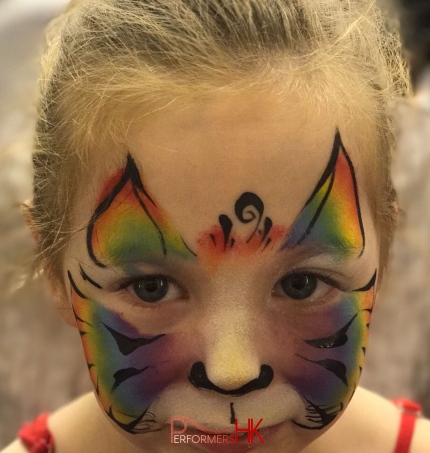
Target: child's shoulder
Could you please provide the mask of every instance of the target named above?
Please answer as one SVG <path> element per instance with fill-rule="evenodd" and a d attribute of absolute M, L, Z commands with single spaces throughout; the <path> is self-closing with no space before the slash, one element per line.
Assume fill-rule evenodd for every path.
<path fill-rule="evenodd" d="M 85 431 L 91 430 L 90 425 L 84 421 L 91 417 L 91 412 L 94 398 L 92 394 L 88 394 L 81 397 L 56 411 L 47 418 L 45 416 L 37 418 L 36 422 L 43 420 L 43 430 L 48 430 L 53 439 L 55 446 L 55 451 L 60 453 L 63 451 L 88 451 L 82 448 L 76 449 L 73 447 L 71 450 L 70 445 L 78 445 L 85 441 L 85 435 L 88 434 L 90 438 L 94 433 Z M 30 451 L 19 438 L 4 449 L 0 451 L 0 453 L 27 453 Z M 29 436 L 33 438 L 36 432 L 42 432 L 41 425 L 34 422 L 28 425 L 34 428 L 33 434 Z M 76 433 L 81 433 L 77 437 Z"/>
<path fill-rule="evenodd" d="M 428 453 L 430 450 L 430 420 L 426 419 L 419 419 L 416 424 L 414 435 L 412 442 L 412 445 L 410 453 Z"/>
<path fill-rule="evenodd" d="M 136 451 L 133 447 L 129 447 L 128 441 L 125 445 L 123 436 L 116 430 L 108 419 L 100 409 L 96 399 L 94 393 L 89 393 L 75 400 L 53 413 L 48 420 L 48 428 L 54 439 L 56 453 L 79 453 L 87 451 L 95 452 L 112 453 L 126 451 L 131 453 Z M 2 451 L 1 449 L 0 453 L 28 453 L 28 451 L 20 440 L 16 440 Z M 99 435 L 103 432 L 103 436 Z"/>
<path fill-rule="evenodd" d="M 397 445 L 402 419 L 402 410 L 392 402 L 374 393 L 358 387 L 356 394 L 337 425 L 339 425 L 336 431 L 351 448 L 352 453 L 365 451 L 371 453 L 394 453 Z M 430 421 L 423 418 L 416 418 L 411 447 L 408 453 L 428 453 L 430 449 Z"/>
<path fill-rule="evenodd" d="M 5 448 L 6 449 L 1 450 L 1 453 L 28 453 L 28 451 L 24 446 L 20 440 L 15 440 L 15 441 Z"/>

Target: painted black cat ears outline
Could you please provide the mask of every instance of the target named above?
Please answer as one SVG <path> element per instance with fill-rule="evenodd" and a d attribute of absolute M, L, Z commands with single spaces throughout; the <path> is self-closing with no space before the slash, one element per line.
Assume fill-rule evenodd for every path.
<path fill-rule="evenodd" d="M 321 177 L 298 217 L 298 219 L 305 209 L 308 208 L 322 189 L 327 183 L 327 188 L 320 203 L 316 205 L 309 222 L 305 228 L 301 227 L 299 232 L 295 227 L 297 221 L 293 223 L 293 227 L 287 239 L 281 249 L 292 248 L 303 243 L 311 234 L 327 203 L 333 188 L 336 176 L 336 167 L 341 156 L 345 158 L 348 166 L 354 193 L 354 200 L 358 223 L 361 235 L 361 250 L 359 256 L 363 254 L 365 247 L 365 234 L 358 194 L 358 190 L 354 167 L 350 158 L 346 151 L 341 139 L 340 133 L 337 129 L 335 136 L 332 151 L 327 165 Z"/>
<path fill-rule="evenodd" d="M 331 154 L 327 165 L 321 177 L 298 217 L 309 207 L 321 190 L 326 186 L 326 190 L 320 203 L 316 204 L 312 213 L 310 221 L 307 225 L 297 225 L 297 219 L 280 250 L 292 248 L 303 243 L 311 234 L 320 217 L 323 212 L 332 191 L 336 176 L 336 167 L 340 156 L 344 157 L 348 165 L 354 193 L 354 199 L 357 217 L 362 241 L 360 256 L 363 254 L 365 246 L 365 235 L 360 207 L 356 177 L 352 163 L 343 145 L 339 131 L 336 131 Z M 89 256 L 98 267 L 106 267 L 101 258 L 96 256 L 92 242 L 95 225 L 100 216 L 108 210 L 117 196 L 129 181 L 131 182 L 132 190 L 144 213 L 156 229 L 160 244 L 160 250 L 165 257 L 167 253 L 166 240 L 162 230 L 150 213 L 145 203 L 151 203 L 155 208 L 156 204 L 145 189 L 138 169 L 131 155 L 128 154 L 125 168 L 122 177 L 108 195 L 97 207 L 92 216 L 88 226 L 86 239 Z M 263 218 L 264 205 L 262 201 L 256 194 L 249 192 L 244 192 L 235 203 L 235 214 L 240 222 L 245 223 L 255 221 L 256 225 L 254 231 L 247 241 L 251 240 L 256 234 L 260 235 L 264 250 L 271 242 L 269 233 L 273 225 L 272 220 L 268 217 Z M 233 225 L 232 221 L 228 216 L 221 214 L 218 219 L 224 235 L 224 248 L 230 248 L 234 246 L 234 239 L 230 235 Z M 248 208 L 252 207 L 257 214 L 250 215 Z M 184 242 L 184 244 L 191 254 L 195 255 Z M 265 224 L 260 228 L 261 221 Z M 216 239 L 211 236 L 213 242 Z"/>

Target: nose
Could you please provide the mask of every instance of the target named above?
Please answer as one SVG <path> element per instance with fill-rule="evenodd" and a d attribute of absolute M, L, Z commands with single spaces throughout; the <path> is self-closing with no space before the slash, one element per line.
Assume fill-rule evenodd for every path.
<path fill-rule="evenodd" d="M 273 371 L 271 367 L 262 363 L 259 356 L 258 345 L 261 333 L 261 319 L 257 316 L 245 292 L 243 297 L 229 298 L 227 294 L 222 300 L 223 305 L 219 306 L 214 303 L 213 310 L 205 320 L 203 334 L 205 347 L 203 360 L 197 362 L 192 365 L 189 376 L 189 380 L 196 388 L 212 390 L 222 394 L 231 395 L 242 395 L 252 391 L 267 387 L 273 380 Z"/>
<path fill-rule="evenodd" d="M 205 365 L 201 362 L 195 362 L 192 367 L 189 378 L 190 382 L 197 388 L 211 390 L 226 395 L 240 396 L 256 390 L 263 389 L 269 386 L 273 378 L 273 369 L 268 365 L 261 365 L 258 377 L 249 381 L 240 387 L 238 388 L 228 390 L 215 385 L 207 376 Z"/>

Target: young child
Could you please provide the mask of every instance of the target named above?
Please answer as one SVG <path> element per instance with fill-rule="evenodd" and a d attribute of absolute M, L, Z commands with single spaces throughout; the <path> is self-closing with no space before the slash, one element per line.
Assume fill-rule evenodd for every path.
<path fill-rule="evenodd" d="M 314 0 L 73 0 L 67 11 L 52 24 L 43 69 L 35 167 L 34 200 L 28 211 L 29 223 L 40 249 L 40 265 L 50 281 L 61 315 L 79 332 L 95 391 L 28 428 L 5 452 L 107 453 L 130 452 L 287 452 L 291 453 L 428 452 L 430 443 L 430 424 L 410 414 L 403 415 L 394 404 L 357 387 L 363 364 L 372 310 L 386 261 L 396 213 L 396 201 L 390 178 L 391 136 L 387 104 L 394 94 L 407 86 L 397 40 L 384 29 L 381 15 L 371 1 Z"/>

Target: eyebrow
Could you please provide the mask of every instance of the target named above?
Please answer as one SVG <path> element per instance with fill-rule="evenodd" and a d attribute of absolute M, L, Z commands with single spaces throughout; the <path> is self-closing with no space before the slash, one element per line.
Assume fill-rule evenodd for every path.
<path fill-rule="evenodd" d="M 150 267 L 152 266 L 159 267 L 161 271 L 149 271 L 153 274 L 162 273 L 161 268 L 169 270 L 177 269 L 177 267 L 191 262 L 184 257 L 168 255 L 164 255 L 162 251 L 158 253 L 148 253 L 142 252 L 138 258 L 132 259 L 127 258 L 126 254 L 122 254 L 120 250 L 114 255 L 112 255 L 110 260 L 103 269 L 116 272 L 120 270 L 126 273 L 135 273 L 137 274 L 146 273 L 139 268 L 146 266 Z"/>
<path fill-rule="evenodd" d="M 356 245 L 344 241 L 340 241 L 335 245 L 320 241 L 316 241 L 311 243 L 304 243 L 298 244 L 294 247 L 289 249 L 284 249 L 283 252 L 292 252 L 297 251 L 298 254 L 313 257 L 325 255 L 329 255 L 335 258 L 336 261 L 354 261 L 359 259 L 362 253 L 362 246 Z"/>

